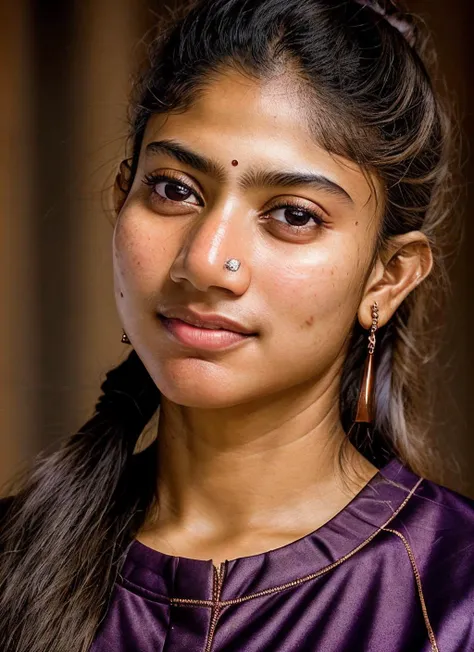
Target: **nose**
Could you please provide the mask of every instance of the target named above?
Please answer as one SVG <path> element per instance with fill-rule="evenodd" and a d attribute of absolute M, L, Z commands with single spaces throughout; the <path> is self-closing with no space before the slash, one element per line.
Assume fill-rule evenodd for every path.
<path fill-rule="evenodd" d="M 213 287 L 221 288 L 238 295 L 243 294 L 250 283 L 251 225 L 248 215 L 236 206 L 228 203 L 225 205 L 215 206 L 212 210 L 200 215 L 198 220 L 183 231 L 183 242 L 170 270 L 170 278 L 176 282 L 188 281 L 194 288 L 204 292 Z M 237 271 L 226 270 L 225 263 L 230 259 L 237 259 L 241 264 Z"/>

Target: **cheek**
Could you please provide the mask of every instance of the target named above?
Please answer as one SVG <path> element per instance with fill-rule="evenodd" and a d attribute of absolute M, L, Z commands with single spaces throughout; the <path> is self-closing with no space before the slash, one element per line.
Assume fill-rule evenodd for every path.
<path fill-rule="evenodd" d="M 147 292 L 158 289 L 160 283 L 160 273 L 165 267 L 159 262 L 163 260 L 164 249 L 151 237 L 150 233 L 134 224 L 133 220 L 125 215 L 119 219 L 114 232 L 113 241 L 113 257 L 114 275 L 117 292 L 124 294 Z"/>
<path fill-rule="evenodd" d="M 286 328 L 298 333 L 307 332 L 318 337 L 325 331 L 344 331 L 349 328 L 357 311 L 362 283 L 362 272 L 358 264 L 355 252 L 346 249 L 336 254 L 334 247 L 332 251 L 311 252 L 305 257 L 301 257 L 291 265 L 282 266 L 274 265 L 268 269 L 267 296 L 270 303 L 270 310 L 275 316 L 276 323 L 280 322 Z"/>

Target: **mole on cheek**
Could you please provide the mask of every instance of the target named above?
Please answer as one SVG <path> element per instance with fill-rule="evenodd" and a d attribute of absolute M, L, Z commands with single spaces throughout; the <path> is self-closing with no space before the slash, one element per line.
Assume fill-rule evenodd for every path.
<path fill-rule="evenodd" d="M 313 324 L 314 320 L 314 316 L 310 316 L 309 318 L 305 320 L 305 324 L 309 326 L 311 326 Z"/>

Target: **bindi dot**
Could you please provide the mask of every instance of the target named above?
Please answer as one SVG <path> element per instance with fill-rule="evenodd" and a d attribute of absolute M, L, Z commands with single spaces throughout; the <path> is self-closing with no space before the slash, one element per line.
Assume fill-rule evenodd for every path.
<path fill-rule="evenodd" d="M 233 161 L 232 159 L 232 164 L 233 166 L 237 166 L 238 165 L 238 161 L 234 159 Z"/>

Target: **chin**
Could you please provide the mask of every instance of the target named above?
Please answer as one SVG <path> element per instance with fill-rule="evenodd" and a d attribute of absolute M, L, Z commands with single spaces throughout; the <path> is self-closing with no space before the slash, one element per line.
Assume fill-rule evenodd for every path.
<path fill-rule="evenodd" d="M 184 360 L 169 360 L 165 362 L 161 360 L 153 366 L 147 365 L 149 372 L 162 395 L 170 401 L 183 406 L 207 409 L 231 407 L 248 401 L 255 396 L 256 388 L 252 388 L 249 384 L 248 372 L 240 376 L 236 372 L 210 361 L 196 358 L 188 358 Z"/>

